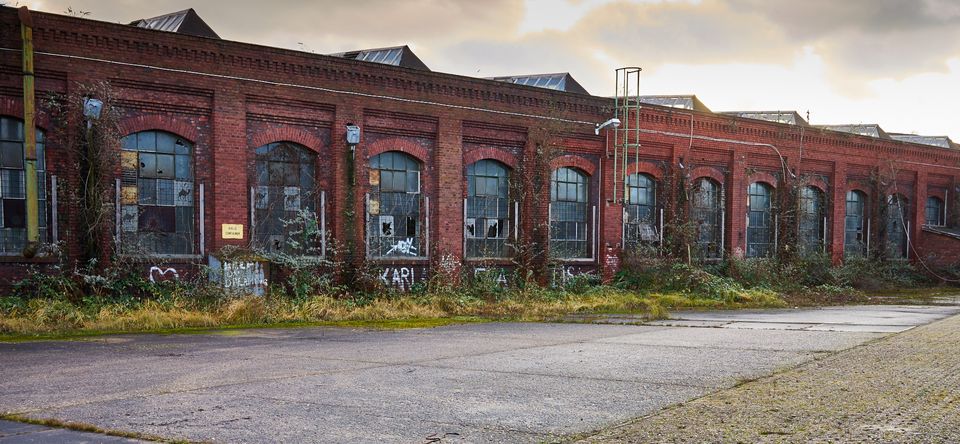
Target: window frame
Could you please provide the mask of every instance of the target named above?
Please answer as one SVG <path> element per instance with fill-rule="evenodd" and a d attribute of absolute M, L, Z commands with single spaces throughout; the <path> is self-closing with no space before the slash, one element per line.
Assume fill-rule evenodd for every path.
<path fill-rule="evenodd" d="M 746 239 L 746 245 L 745 258 L 771 258 L 776 256 L 777 242 L 777 218 L 775 214 L 776 187 L 766 182 L 756 181 L 748 185 L 746 204 L 747 214 Z M 760 225 L 753 225 L 759 219 Z M 761 208 L 757 210 L 757 204 L 761 204 Z M 761 241 L 757 241 L 759 237 Z"/>
<path fill-rule="evenodd" d="M 313 211 L 317 230 L 323 235 L 325 230 L 321 225 L 321 191 L 317 178 L 318 154 L 307 147 L 291 141 L 277 141 L 262 145 L 254 149 L 255 165 L 251 215 L 251 242 L 254 247 L 265 249 L 272 253 L 284 253 L 319 258 L 323 257 L 325 239 L 320 239 L 317 245 L 308 247 L 319 254 L 302 254 L 298 251 L 290 250 L 287 240 L 290 234 L 283 221 L 298 217 L 301 210 Z M 287 183 L 276 176 L 288 179 L 291 173 L 288 169 L 296 170 L 295 183 Z M 272 206 L 282 204 L 283 208 L 278 209 L 284 216 L 274 221 L 276 209 Z M 292 202 L 296 203 L 296 209 L 289 209 L 288 205 L 293 206 Z M 264 235 L 263 230 L 265 226 L 270 232 Z M 287 197 L 296 195 L 295 199 Z M 291 192 L 294 187 L 297 193 Z M 269 245 L 272 240 L 275 244 Z"/>
<path fill-rule="evenodd" d="M 710 220 L 702 224 L 696 224 L 696 236 L 694 244 L 698 259 L 706 261 L 722 260 L 725 253 L 724 243 L 725 219 L 725 200 L 723 184 L 712 178 L 704 176 L 695 179 L 691 191 L 691 198 L 688 204 L 690 215 L 689 221 L 694 224 L 698 215 L 703 214 Z M 712 189 L 708 191 L 707 199 L 700 198 L 700 192 L 704 189 L 703 184 L 709 184 Z M 705 225 L 709 227 L 712 239 L 705 239 L 701 230 Z M 711 202 L 709 206 L 700 206 L 701 201 L 707 201 Z"/>
<path fill-rule="evenodd" d="M 660 245 L 662 233 L 657 223 L 657 215 L 660 208 L 658 198 L 658 180 L 649 173 L 634 173 L 627 176 L 624 182 L 626 197 L 624 204 L 623 243 L 625 249 L 636 249 L 643 245 Z M 644 240 L 642 233 L 644 223 L 653 230 L 655 240 Z M 647 216 L 640 216 L 643 211 Z M 642 203 L 637 201 L 647 201 Z"/>
<path fill-rule="evenodd" d="M 511 220 L 514 216 L 511 206 L 510 193 L 511 169 L 507 165 L 495 159 L 481 159 L 466 166 L 466 179 L 467 196 L 464 201 L 464 258 L 468 260 L 501 260 L 511 258 L 515 252 L 515 248 L 509 241 L 514 238 L 511 231 L 512 225 L 517 221 Z M 499 255 L 489 255 L 485 254 L 475 255 L 470 254 L 475 250 L 487 252 L 488 248 L 473 248 L 473 244 L 485 245 L 491 243 L 501 243 Z M 479 194 L 480 190 L 479 183 L 480 178 L 484 182 L 495 181 L 496 194 Z M 489 203 L 483 205 L 481 200 L 494 199 L 496 203 L 496 214 L 492 217 L 480 210 L 481 205 L 484 210 L 489 210 Z M 497 233 L 502 235 L 492 237 L 488 236 L 491 220 L 497 220 Z M 473 223 L 473 236 L 468 232 L 471 219 Z M 489 182 L 483 187 L 485 192 L 489 190 Z M 485 221 L 482 225 L 478 225 L 477 220 Z M 491 168 L 495 169 L 494 173 L 489 172 Z M 479 230 L 483 235 L 477 236 Z M 481 167 L 485 171 L 478 172 Z"/>
<path fill-rule="evenodd" d="M 366 199 L 365 211 L 367 216 L 366 227 L 366 255 L 369 260 L 391 260 L 424 261 L 429 260 L 429 230 L 428 197 L 424 195 L 421 178 L 423 162 L 411 154 L 397 150 L 388 150 L 371 157 L 367 162 L 368 170 L 368 191 Z M 409 205 L 414 211 L 395 211 L 390 214 L 384 213 L 384 196 L 395 202 L 393 207 Z M 393 235 L 385 236 L 383 230 L 385 223 L 389 223 L 392 233 L 396 233 L 399 226 L 396 217 L 403 217 L 403 230 L 409 234 L 403 236 Z M 383 239 L 394 239 L 393 246 L 384 253 Z M 413 238 L 409 237 L 410 221 L 415 222 Z M 410 205 L 406 196 L 414 196 L 415 205 Z M 402 180 L 403 187 L 396 188 L 397 180 Z M 417 250 L 414 254 L 402 253 L 413 249 Z M 385 190 L 381 187 L 387 182 L 391 185 Z M 403 161 L 401 167 L 395 166 L 398 160 Z M 386 166 L 381 163 L 390 160 L 390 166 Z M 396 249 L 400 254 L 389 254 Z M 410 180 L 415 180 L 415 184 L 411 184 Z"/>
<path fill-rule="evenodd" d="M 938 196 L 928 196 L 925 205 L 925 217 L 924 219 L 925 225 L 933 227 L 946 227 L 945 201 Z M 935 209 L 936 213 L 936 218 L 934 219 L 934 223 L 931 223 L 931 209 Z M 935 207 L 931 208 L 931 201 L 935 203 Z"/>
<path fill-rule="evenodd" d="M 23 258 L 23 250 L 27 242 L 27 223 L 26 168 L 25 136 L 27 127 L 22 119 L 6 115 L 0 115 L 0 258 Z M 55 209 L 50 208 L 50 191 L 47 182 L 48 174 L 46 162 L 46 141 L 44 131 L 34 126 L 37 158 L 36 162 L 38 217 L 38 242 L 43 243 L 49 241 L 51 235 L 50 216 Z M 15 206 L 22 210 L 22 227 L 14 226 L 7 226 L 7 211 Z M 4 147 L 18 145 L 19 153 L 14 158 L 20 166 L 5 165 L 7 158 Z M 22 231 L 22 239 L 11 241 L 22 243 L 19 245 L 7 243 L 8 235 Z M 7 189 L 13 183 L 16 191 L 15 196 L 7 197 Z M 16 134 L 9 134 L 12 129 Z M 6 207 L 10 201 L 10 209 Z"/>
<path fill-rule="evenodd" d="M 798 189 L 798 202 L 797 206 L 798 216 L 798 246 L 802 254 L 824 253 L 827 245 L 827 234 L 824 222 L 827 217 L 826 205 L 827 205 L 826 193 L 818 187 L 811 185 L 807 185 Z M 806 233 L 816 231 L 816 243 L 810 243 L 811 236 Z M 814 229 L 809 228 L 811 222 L 815 225 Z"/>
<path fill-rule="evenodd" d="M 591 261 L 595 260 L 592 248 L 593 238 L 593 223 L 590 219 L 591 214 L 590 205 L 590 185 L 591 177 L 587 172 L 572 166 L 561 166 L 551 171 L 550 185 L 549 224 L 549 249 L 551 257 L 565 261 Z M 578 244 L 573 254 L 567 254 L 565 245 L 572 243 Z M 572 226 L 573 238 L 566 236 L 558 238 L 558 233 L 565 231 L 569 233 Z M 574 211 L 563 211 L 558 205 L 570 206 Z M 572 188 L 574 196 L 570 196 Z M 581 214 L 583 220 L 578 220 Z M 560 251 L 564 255 L 557 255 Z M 562 172 L 564 179 L 560 178 Z M 579 238 L 582 231 L 582 239 Z"/>
<path fill-rule="evenodd" d="M 866 230 L 869 224 L 869 216 L 867 213 L 869 196 L 865 192 L 858 190 L 848 190 L 845 197 L 844 228 L 844 235 L 843 254 L 844 258 L 859 258 L 866 257 L 869 253 L 869 237 L 870 233 Z M 849 241 L 851 240 L 851 232 L 854 236 L 854 240 L 860 245 L 851 245 Z M 852 218 L 860 223 L 856 226 L 850 227 Z M 851 215 L 851 205 L 859 211 Z M 855 200 L 850 199 L 855 196 Z"/>
<path fill-rule="evenodd" d="M 120 223 L 117 229 L 119 245 L 119 255 L 126 257 L 172 259 L 194 259 L 203 257 L 198 237 L 201 230 L 202 214 L 199 214 L 199 208 L 202 204 L 199 190 L 202 186 L 196 178 L 196 143 L 178 134 L 162 129 L 148 129 L 129 133 L 121 138 L 121 159 L 120 176 L 117 180 L 119 194 L 116 199 L 117 217 Z M 174 231 L 155 231 L 183 237 L 184 245 L 189 245 L 190 253 L 170 252 L 158 252 L 154 249 L 142 251 L 140 236 L 151 231 L 141 229 L 141 219 L 143 213 L 141 207 L 174 208 Z M 190 207 L 190 218 L 189 231 L 178 231 L 178 223 L 177 208 Z M 154 203 L 141 202 L 141 194 L 146 183 L 140 182 L 145 179 L 155 181 Z M 160 203 L 160 179 L 172 182 L 172 203 Z M 175 168 L 171 175 L 158 169 L 158 156 L 170 157 L 172 163 L 163 162 Z M 176 183 L 189 183 L 189 193 L 190 205 L 177 205 L 177 199 L 183 199 L 183 186 Z M 129 222 L 131 208 L 136 208 L 136 230 L 123 229 Z M 141 135 L 148 141 L 148 133 L 153 135 L 153 150 L 143 147 L 140 142 Z M 162 137 L 172 141 L 172 150 L 161 151 L 159 139 Z M 151 159 L 152 155 L 154 160 L 153 166 L 155 171 L 146 176 L 140 170 L 149 170 L 144 160 Z M 136 245 L 137 251 L 130 251 L 127 241 L 132 234 L 137 238 Z M 183 167 L 187 168 L 186 179 L 178 174 L 178 169 Z M 136 199 L 135 203 L 130 204 L 131 193 Z M 186 164 L 178 162 L 178 158 L 187 160 Z M 131 164 L 135 170 L 131 175 Z"/>

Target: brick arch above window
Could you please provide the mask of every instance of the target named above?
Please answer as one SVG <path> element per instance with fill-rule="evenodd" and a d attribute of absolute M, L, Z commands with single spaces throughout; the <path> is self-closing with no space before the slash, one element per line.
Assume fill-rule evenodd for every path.
<path fill-rule="evenodd" d="M 664 175 L 663 169 L 655 163 L 647 161 L 642 161 L 638 162 L 634 161 L 628 164 L 627 171 L 627 175 L 636 174 L 646 174 L 652 176 L 655 180 L 659 181 L 663 179 Z"/>
<path fill-rule="evenodd" d="M 693 169 L 689 175 L 690 179 L 689 182 L 692 183 L 701 178 L 708 178 L 713 180 L 722 186 L 725 182 L 725 175 L 715 168 L 707 166 L 701 166 Z"/>
<path fill-rule="evenodd" d="M 766 172 L 759 171 L 755 172 L 748 177 L 748 184 L 758 183 L 756 182 L 764 183 L 774 188 L 778 188 L 779 181 L 775 176 L 770 173 Z"/>
<path fill-rule="evenodd" d="M 144 131 L 155 130 L 169 132 L 185 139 L 195 145 L 200 137 L 197 127 L 183 119 L 176 117 L 151 114 L 149 115 L 141 115 L 125 119 L 119 122 L 118 127 L 122 136 Z"/>
<path fill-rule="evenodd" d="M 417 143 L 405 138 L 395 137 L 378 140 L 367 147 L 367 158 L 370 159 L 382 153 L 390 151 L 398 151 L 403 152 L 412 156 L 425 165 L 429 158 L 427 150 Z"/>
<path fill-rule="evenodd" d="M 323 141 L 318 137 L 308 132 L 298 128 L 284 127 L 272 128 L 254 134 L 251 140 L 252 147 L 257 148 L 271 143 L 280 142 L 292 142 L 303 146 L 318 154 L 324 146 Z"/>
<path fill-rule="evenodd" d="M 939 187 L 927 187 L 927 197 L 936 197 L 942 200 L 946 200 L 946 189 Z"/>
<path fill-rule="evenodd" d="M 594 176 L 596 172 L 596 166 L 587 159 L 580 156 L 572 155 L 562 155 L 551 160 L 550 165 L 551 171 L 553 171 L 563 167 L 572 167 L 580 170 L 590 176 Z"/>
<path fill-rule="evenodd" d="M 23 119 L 23 107 L 22 100 L 9 98 L 0 98 L 0 115 L 15 118 L 22 121 Z M 48 114 L 43 112 L 38 112 L 36 116 L 35 125 L 38 129 L 45 131 L 50 128 L 50 119 Z"/>
<path fill-rule="evenodd" d="M 506 151 L 494 148 L 479 148 L 466 152 L 464 155 L 464 166 L 472 164 L 480 160 L 487 159 L 497 160 L 507 166 L 512 170 L 515 170 L 518 162 L 516 156 Z"/>
<path fill-rule="evenodd" d="M 869 183 L 859 180 L 854 180 L 848 182 L 846 189 L 847 192 L 854 191 L 858 191 L 869 197 L 870 197 L 874 194 L 871 191 L 872 188 Z"/>
<path fill-rule="evenodd" d="M 826 181 L 819 177 L 807 177 L 802 180 L 801 186 L 808 186 L 813 187 L 817 189 L 822 193 L 826 194 L 829 187 Z"/>

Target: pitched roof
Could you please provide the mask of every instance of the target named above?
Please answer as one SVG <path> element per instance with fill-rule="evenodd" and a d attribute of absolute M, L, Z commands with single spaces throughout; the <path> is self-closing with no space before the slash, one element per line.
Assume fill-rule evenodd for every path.
<path fill-rule="evenodd" d="M 889 133 L 890 137 L 896 140 L 906 142 L 940 147 L 945 148 L 960 149 L 948 136 L 928 136 L 911 134 Z"/>
<path fill-rule="evenodd" d="M 706 112 L 712 112 L 709 108 L 694 95 L 647 95 L 639 97 L 639 101 L 643 103 L 660 106 Z"/>
<path fill-rule="evenodd" d="M 721 114 L 737 116 L 736 117 L 760 120 L 795 125 L 807 126 L 808 122 L 795 111 L 731 111 L 727 112 L 721 112 Z"/>
<path fill-rule="evenodd" d="M 357 50 L 331 54 L 328 55 L 337 57 L 403 67 L 427 71 L 431 71 L 422 61 L 407 45 L 400 46 Z"/>
<path fill-rule="evenodd" d="M 177 33 L 218 39 L 220 38 L 206 22 L 196 13 L 194 9 L 190 8 L 185 10 L 174 12 L 151 18 L 141 19 L 130 23 L 130 25 L 144 28 Z"/>
<path fill-rule="evenodd" d="M 581 85 L 568 73 L 555 73 L 537 74 L 506 76 L 490 77 L 486 79 L 522 85 L 531 86 L 561 91 L 578 93 L 583 94 L 589 94 L 585 88 Z"/>
<path fill-rule="evenodd" d="M 841 125 L 815 125 L 816 127 L 829 130 L 842 132 L 864 136 L 886 139 L 890 139 L 889 135 L 877 124 L 845 124 Z"/>

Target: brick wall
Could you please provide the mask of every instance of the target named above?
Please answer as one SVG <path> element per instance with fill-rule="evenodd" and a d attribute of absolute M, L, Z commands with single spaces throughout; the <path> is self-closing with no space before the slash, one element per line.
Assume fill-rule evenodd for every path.
<path fill-rule="evenodd" d="M 484 158 L 493 158 L 517 169 L 547 144 L 556 155 L 551 166 L 574 166 L 590 173 L 590 206 L 597 206 L 597 260 L 577 264 L 576 270 L 596 271 L 599 265 L 608 277 L 616 268 L 621 239 L 622 206 L 613 197 L 612 137 L 593 134 L 594 123 L 607 120 L 612 100 L 439 73 L 433 73 L 267 47 L 186 36 L 52 14 L 34 13 L 38 95 L 68 92 L 82 82 L 105 79 L 116 90 L 124 131 L 165 130 L 194 141 L 196 182 L 205 184 L 206 198 L 204 253 L 249 241 L 222 239 L 221 224 L 243 224 L 249 234 L 249 191 L 254 149 L 269 142 L 293 141 L 317 152 L 318 187 L 327 193 L 327 221 L 331 237 L 346 246 L 339 251 L 350 266 L 361 266 L 364 248 L 364 197 L 369 183 L 366 166 L 371 156 L 390 149 L 407 152 L 421 160 L 423 192 L 430 200 L 430 246 L 433 253 L 448 253 L 459 262 L 463 255 L 463 209 L 465 164 Z M 911 235 L 924 250 L 936 251 L 943 260 L 956 260 L 952 244 L 933 241 L 921 228 L 926 195 L 946 195 L 951 221 L 957 223 L 957 180 L 960 175 L 960 152 L 828 131 L 648 105 L 641 110 L 640 162 L 631 161 L 628 170 L 689 180 L 705 175 L 716 178 L 724 187 L 726 215 L 725 243 L 728 254 L 745 251 L 746 190 L 753 177 L 782 185 L 795 180 L 815 184 L 826 193 L 829 213 L 828 248 L 838 262 L 842 256 L 845 196 L 853 187 L 869 188 L 873 203 L 879 203 L 891 184 L 879 185 L 870 181 L 890 169 L 896 189 L 911 199 Z M 19 51 L 0 51 L 0 114 L 21 117 Z M 65 188 L 75 182 L 75 156 L 66 149 L 74 134 L 48 135 L 49 175 L 57 174 Z M 540 196 L 525 200 L 520 216 L 523 235 L 531 237 L 536 228 L 546 228 L 549 171 L 540 171 Z M 0 8 L 0 47 L 16 48 L 20 45 L 16 10 Z M 67 240 L 68 251 L 76 252 L 75 202 L 60 200 L 60 237 Z M 29 261 L 9 257 L 0 264 L 0 279 L 16 279 Z M 362 126 L 362 140 L 352 153 L 343 136 L 348 122 Z M 380 265 L 392 267 L 416 267 L 420 277 L 429 269 L 420 261 L 394 260 Z M 658 194 L 675 201 L 676 183 L 661 183 Z M 872 210 L 874 234 L 882 227 L 876 210 Z M 40 121 L 37 126 L 49 130 L 49 122 Z"/>

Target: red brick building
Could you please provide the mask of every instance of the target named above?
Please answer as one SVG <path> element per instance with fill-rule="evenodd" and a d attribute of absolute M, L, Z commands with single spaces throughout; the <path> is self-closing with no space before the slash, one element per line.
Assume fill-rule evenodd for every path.
<path fill-rule="evenodd" d="M 309 209 L 326 235 L 315 254 L 339 255 L 356 267 L 368 261 L 388 283 L 405 287 L 438 268 L 511 266 L 517 243 L 534 248 L 527 257 L 556 260 L 565 274 L 616 269 L 622 248 L 658 244 L 681 224 L 690 228 L 688 254 L 705 258 L 771 256 L 795 248 L 826 251 L 837 261 L 856 255 L 907 257 L 940 267 L 960 261 L 960 242 L 952 228 L 958 225 L 960 150 L 949 140 L 937 147 L 918 137 L 860 134 L 810 126 L 793 114 L 793 120 L 756 113 L 713 113 L 691 96 L 685 104 L 646 97 L 617 109 L 622 125 L 595 130 L 615 114 L 615 99 L 533 86 L 525 79 L 482 79 L 432 72 L 406 48 L 408 61 L 391 65 L 365 61 L 359 52 L 327 56 L 126 25 L 33 12 L 37 97 L 68 97 L 84 84 L 108 81 L 122 134 L 115 187 L 108 197 L 115 215 L 100 242 L 116 242 L 120 253 L 143 258 L 144 272 L 158 263 L 185 271 L 228 244 L 280 250 L 292 233 L 282 222 Z M 53 260 L 19 256 L 23 235 L 22 161 L 15 158 L 23 130 L 20 23 L 15 9 L 0 7 L 0 115 L 3 119 L 0 194 L 3 200 L 2 274 L 8 278 L 22 276 L 28 266 Z M 79 204 L 70 197 L 78 183 L 77 129 L 60 126 L 43 107 L 35 125 L 43 138 L 41 235 L 46 242 L 61 242 L 68 257 L 75 258 L 82 239 L 77 225 Z"/>

